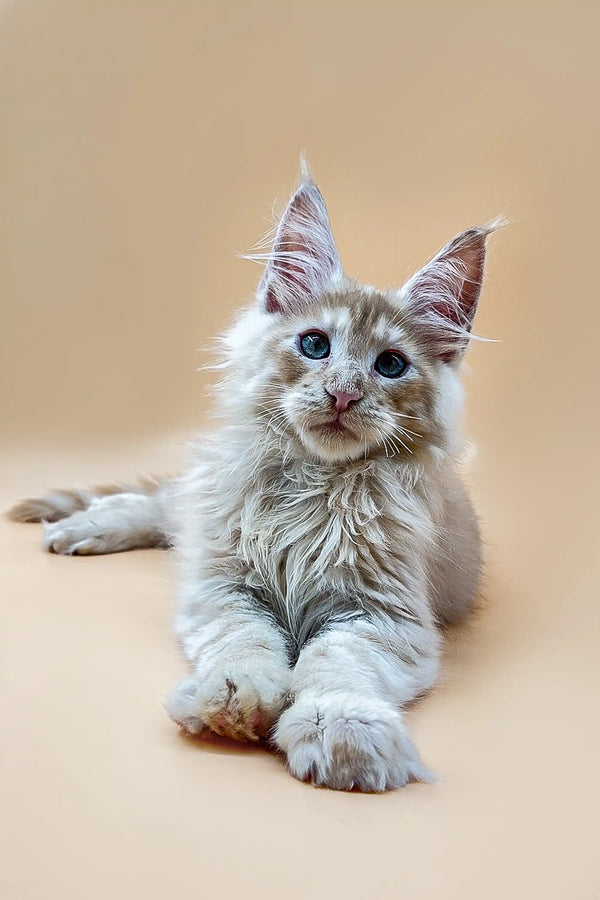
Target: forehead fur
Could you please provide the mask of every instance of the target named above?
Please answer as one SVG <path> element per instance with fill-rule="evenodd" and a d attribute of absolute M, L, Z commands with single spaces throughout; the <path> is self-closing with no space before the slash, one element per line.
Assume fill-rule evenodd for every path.
<path fill-rule="evenodd" d="M 321 313 L 324 318 L 330 321 L 333 326 L 358 334 L 365 338 L 371 336 L 381 340 L 403 332 L 403 315 L 401 309 L 393 302 L 393 298 L 382 291 L 369 286 L 363 286 L 350 283 L 335 290 L 324 294 L 313 313 Z"/>

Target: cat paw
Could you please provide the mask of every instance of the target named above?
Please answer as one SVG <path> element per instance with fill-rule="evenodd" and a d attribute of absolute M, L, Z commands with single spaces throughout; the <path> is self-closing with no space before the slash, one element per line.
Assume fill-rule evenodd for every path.
<path fill-rule="evenodd" d="M 408 737 L 400 712 L 382 701 L 349 694 L 330 694 L 321 697 L 313 695 L 301 695 L 281 716 L 275 734 L 276 743 L 286 753 L 290 771 L 299 780 L 310 781 L 319 786 L 340 790 L 359 789 L 366 792 L 379 792 L 400 787 L 413 780 L 430 781 L 433 777 L 422 764 L 416 749 Z"/>
<path fill-rule="evenodd" d="M 198 734 L 207 729 L 220 735 L 243 741 L 255 741 L 267 735 L 280 714 L 287 700 L 290 680 L 290 670 L 280 666 L 263 667 L 257 672 L 237 669 L 233 664 L 221 671 L 214 671 L 205 677 L 196 676 L 181 682 L 167 699 L 164 705 L 168 714 L 186 733 Z"/>
<path fill-rule="evenodd" d="M 103 497 L 95 498 L 87 509 L 76 512 L 57 521 L 45 523 L 44 534 L 44 546 L 49 552 L 68 555 L 92 555 L 113 553 L 138 547 L 155 546 L 161 543 L 156 533 L 157 527 L 151 517 L 153 511 L 148 512 L 148 504 L 153 502 L 148 496 L 129 493 L 124 493 Z"/>
<path fill-rule="evenodd" d="M 114 542 L 111 535 L 102 532 L 94 521 L 90 519 L 88 511 L 77 513 L 53 523 L 46 523 L 44 530 L 44 546 L 46 550 L 52 553 L 67 555 L 94 555 L 112 552 Z"/>

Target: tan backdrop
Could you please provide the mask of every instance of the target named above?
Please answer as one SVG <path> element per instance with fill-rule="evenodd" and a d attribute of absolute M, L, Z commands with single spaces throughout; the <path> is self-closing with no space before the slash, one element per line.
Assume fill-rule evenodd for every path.
<path fill-rule="evenodd" d="M 1 314 L 2 505 L 55 484 L 76 484 L 177 467 L 183 439 L 204 421 L 208 375 L 194 371 L 206 360 L 199 351 L 253 289 L 258 272 L 235 257 L 269 228 L 273 198 L 283 201 L 295 182 L 299 152 L 305 148 L 325 194 L 347 270 L 371 282 L 394 285 L 457 231 L 503 212 L 515 223 L 495 237 L 477 330 L 501 342 L 475 346 L 469 358 L 467 429 L 480 448 L 471 475 L 488 542 L 487 608 L 468 632 L 451 635 L 444 685 L 411 712 L 411 728 L 441 783 L 383 796 L 339 795 L 295 783 L 274 754 L 222 744 L 202 745 L 179 737 L 161 712 L 160 697 L 184 671 L 169 630 L 173 581 L 166 555 L 151 551 L 99 559 L 64 559 L 40 553 L 40 530 L 2 523 L 1 805 L 3 812 L 0 892 L 5 900 L 159 900 L 205 896 L 283 898 L 599 898 L 597 847 L 598 757 L 598 291 L 598 4 L 593 2 L 440 2 L 215 2 L 186 0 L 15 0 L 0 4 L 1 117 Z"/>

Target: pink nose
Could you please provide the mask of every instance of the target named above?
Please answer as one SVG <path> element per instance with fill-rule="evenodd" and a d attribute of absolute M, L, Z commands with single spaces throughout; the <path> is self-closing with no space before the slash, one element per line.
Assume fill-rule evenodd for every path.
<path fill-rule="evenodd" d="M 351 404 L 360 400 L 362 395 L 356 391 L 348 392 L 350 391 L 340 391 L 327 389 L 327 393 L 335 400 L 335 412 L 340 413 L 346 411 Z"/>

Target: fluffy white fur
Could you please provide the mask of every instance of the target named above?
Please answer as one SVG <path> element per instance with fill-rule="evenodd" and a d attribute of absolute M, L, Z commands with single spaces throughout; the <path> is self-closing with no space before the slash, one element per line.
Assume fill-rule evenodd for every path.
<path fill-rule="evenodd" d="M 135 548 L 156 546 L 164 542 L 164 530 L 161 519 L 161 503 L 158 495 L 148 495 L 127 491 L 119 494 L 91 498 L 89 506 L 55 522 L 46 524 L 45 531 L 45 548 L 52 552 L 64 554 L 91 555 L 124 551 Z"/>
<path fill-rule="evenodd" d="M 60 553 L 101 553 L 157 544 L 169 533 L 176 550 L 179 607 L 175 627 L 192 672 L 168 697 L 167 712 L 182 728 L 195 735 L 206 729 L 246 741 L 270 735 L 286 755 L 292 775 L 332 788 L 380 791 L 430 777 L 406 731 L 403 706 L 432 686 L 439 670 L 440 623 L 459 620 L 476 600 L 481 564 L 478 525 L 456 469 L 463 442 L 455 422 L 463 399 L 458 375 L 482 281 L 485 238 L 491 227 L 470 230 L 453 241 L 400 291 L 382 292 L 357 284 L 344 276 L 321 195 L 307 175 L 281 219 L 255 303 L 243 313 L 221 342 L 223 378 L 217 395 L 222 427 L 196 441 L 188 470 L 174 482 L 144 493 L 130 491 L 100 498 L 74 493 L 77 512 L 63 499 L 25 502 L 14 516 L 29 521 L 54 508 L 58 522 L 46 525 L 46 547 Z M 391 347 L 411 358 L 406 374 L 397 380 L 382 378 L 373 368 L 375 358 Z M 332 347 L 327 360 L 304 357 L 297 336 L 316 329 L 327 335 Z M 331 391 L 352 391 L 358 401 L 332 421 Z"/>

